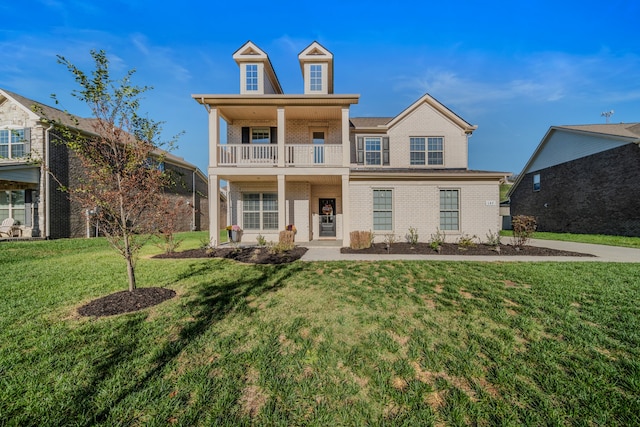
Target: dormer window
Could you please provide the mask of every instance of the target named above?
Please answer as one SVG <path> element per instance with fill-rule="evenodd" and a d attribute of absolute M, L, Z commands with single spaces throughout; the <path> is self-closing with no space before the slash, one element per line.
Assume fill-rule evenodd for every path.
<path fill-rule="evenodd" d="M 258 64 L 246 64 L 246 91 L 258 91 Z"/>
<path fill-rule="evenodd" d="M 310 65 L 310 90 L 315 92 L 318 91 L 322 91 L 322 65 Z"/>

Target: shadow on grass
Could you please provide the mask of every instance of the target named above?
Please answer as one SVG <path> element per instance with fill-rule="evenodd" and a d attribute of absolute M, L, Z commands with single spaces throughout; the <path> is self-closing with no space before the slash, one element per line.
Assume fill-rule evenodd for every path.
<path fill-rule="evenodd" d="M 242 310 L 246 305 L 246 299 L 249 295 L 256 296 L 280 289 L 285 280 L 302 269 L 301 263 L 277 265 L 262 265 L 248 266 L 242 271 L 241 280 L 225 279 L 225 274 L 212 274 L 212 269 L 221 268 L 231 273 L 238 274 L 238 265 L 227 260 L 214 263 L 191 264 L 186 271 L 178 275 L 178 280 L 202 278 L 202 282 L 192 287 L 193 293 L 181 297 L 188 300 L 185 306 L 194 319 L 182 328 L 177 339 L 168 341 L 159 348 L 154 349 L 155 355 L 147 366 L 151 369 L 137 378 L 134 371 L 128 376 L 123 376 L 122 365 L 132 364 L 131 359 L 140 357 L 140 344 L 141 334 L 145 334 L 146 314 L 140 313 L 120 326 L 114 336 L 107 356 L 94 365 L 95 374 L 90 382 L 76 389 L 71 401 L 84 403 L 71 414 L 60 414 L 65 423 L 83 413 L 86 418 L 77 422 L 89 425 L 108 422 L 111 410 L 127 400 L 129 396 L 142 391 L 154 380 L 160 378 L 165 374 L 164 370 L 181 352 L 202 335 L 214 324 L 233 312 Z M 116 375 L 122 376 L 123 383 L 107 386 L 117 391 L 100 407 L 96 407 L 95 403 L 104 387 L 100 386 L 110 381 Z M 218 278 L 211 279 L 210 275 Z"/>

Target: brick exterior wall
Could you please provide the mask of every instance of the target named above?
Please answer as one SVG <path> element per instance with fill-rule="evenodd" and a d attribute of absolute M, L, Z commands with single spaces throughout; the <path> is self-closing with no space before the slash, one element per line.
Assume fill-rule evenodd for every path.
<path fill-rule="evenodd" d="M 463 234 L 475 235 L 482 241 L 486 241 L 486 236 L 489 232 L 496 233 L 501 229 L 499 210 L 499 184 L 493 181 L 467 183 L 463 181 L 419 182 L 402 183 L 391 181 L 357 182 L 350 185 L 350 199 L 351 219 L 350 230 L 355 231 L 363 231 L 372 230 L 376 235 L 376 241 L 382 241 L 385 234 L 394 234 L 398 241 L 404 241 L 410 227 L 417 228 L 420 242 L 428 242 L 432 234 L 436 233 L 440 225 L 440 189 L 459 189 L 460 205 L 459 230 L 455 231 L 451 230 L 445 231 L 447 241 L 454 242 Z M 388 232 L 373 230 L 373 193 L 373 189 L 390 189 L 393 193 L 393 230 Z M 487 205 L 487 201 L 493 201 L 496 205 Z"/>
<path fill-rule="evenodd" d="M 640 198 L 636 196 L 640 187 L 640 148 L 635 144 L 629 144 L 624 146 L 526 174 L 511 195 L 511 215 L 531 215 L 536 217 L 539 231 L 632 236 L 640 236 Z M 540 173 L 541 186 L 539 191 L 533 191 L 533 175 Z"/>

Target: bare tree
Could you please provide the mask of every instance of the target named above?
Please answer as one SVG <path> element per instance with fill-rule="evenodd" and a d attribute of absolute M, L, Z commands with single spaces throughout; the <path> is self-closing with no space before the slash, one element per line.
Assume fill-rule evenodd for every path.
<path fill-rule="evenodd" d="M 176 138 L 166 144 L 159 143 L 158 139 L 161 132 L 161 123 L 139 115 L 140 95 L 151 88 L 131 85 L 130 79 L 136 70 L 131 70 L 119 81 L 112 80 L 109 73 L 109 62 L 105 52 L 92 50 L 91 55 L 95 62 L 95 69 L 88 75 L 62 56 L 58 56 L 58 62 L 66 66 L 73 75 L 80 88 L 73 91 L 72 96 L 85 103 L 91 110 L 93 118 L 79 122 L 75 116 L 67 115 L 77 121 L 77 126 L 69 126 L 61 121 L 53 121 L 61 141 L 73 151 L 82 165 L 85 172 L 77 185 L 67 189 L 71 199 L 76 201 L 85 209 L 92 209 L 102 231 L 110 243 L 126 261 L 128 277 L 129 291 L 136 289 L 135 264 L 138 251 L 156 230 L 155 221 L 157 217 L 154 211 L 160 203 L 164 188 L 169 182 L 162 168 L 164 150 L 160 150 L 160 146 L 170 148 Z M 58 103 L 56 96 L 51 96 Z"/>

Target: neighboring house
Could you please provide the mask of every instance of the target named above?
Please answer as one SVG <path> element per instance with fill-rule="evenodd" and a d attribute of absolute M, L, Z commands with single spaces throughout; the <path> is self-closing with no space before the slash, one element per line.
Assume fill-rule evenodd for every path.
<path fill-rule="evenodd" d="M 485 238 L 486 233 L 500 230 L 499 201 L 499 184 L 506 174 L 501 172 L 472 171 L 468 169 L 468 139 L 475 128 L 429 95 L 424 95 L 394 118 L 350 118 L 350 107 L 359 102 L 359 94 L 333 94 L 333 54 L 315 41 L 298 55 L 304 83 L 303 94 L 284 94 L 266 53 L 249 41 L 232 55 L 240 69 L 240 93 L 233 95 L 204 94 L 191 96 L 207 108 L 209 128 L 209 173 L 210 192 L 218 191 L 221 180 L 228 183 L 229 223 L 239 225 L 243 230 L 243 241 L 251 243 L 261 234 L 269 241 L 277 241 L 279 232 L 291 224 L 297 228 L 296 241 L 305 242 L 322 239 L 340 240 L 348 246 L 351 231 L 373 231 L 379 241 L 392 234 L 401 241 L 412 227 L 417 228 L 421 241 L 427 241 L 438 229 L 446 233 L 448 240 L 454 240 L 464 234 Z M 217 230 L 227 225 L 218 223 L 220 207 L 216 200 L 211 200 L 211 244 L 217 244 Z M 221 118 L 227 125 L 226 142 L 220 138 Z"/>
<path fill-rule="evenodd" d="M 539 231 L 636 236 L 640 236 L 640 199 L 638 193 L 640 186 L 640 123 L 564 126 L 554 126 L 549 129 L 509 192 L 511 215 L 530 215 L 536 218 Z"/>
<path fill-rule="evenodd" d="M 86 212 L 76 203 L 69 200 L 68 194 L 60 190 L 61 185 L 72 187 L 83 174 L 81 163 L 64 144 L 59 142 L 59 137 L 44 118 L 61 120 L 65 124 L 88 134 L 93 132 L 92 119 L 76 117 L 72 120 L 64 112 L 0 88 L 0 221 L 10 216 L 20 223 L 17 235 L 24 237 L 60 238 L 94 235 L 95 229 L 90 218 L 90 212 Z M 186 200 L 192 208 L 190 214 L 180 218 L 177 227 L 179 231 L 209 229 L 209 210 L 207 178 L 198 168 L 179 157 L 166 153 L 163 166 L 172 176 L 175 185 L 167 193 Z"/>

